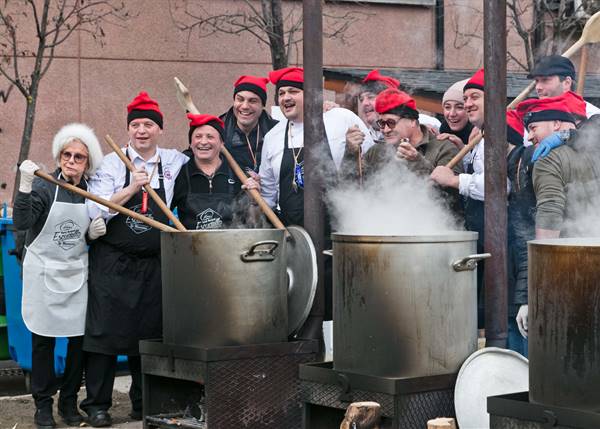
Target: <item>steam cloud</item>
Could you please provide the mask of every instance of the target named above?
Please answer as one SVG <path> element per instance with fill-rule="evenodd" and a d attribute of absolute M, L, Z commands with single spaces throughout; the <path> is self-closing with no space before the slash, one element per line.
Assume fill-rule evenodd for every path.
<path fill-rule="evenodd" d="M 431 235 L 463 230 L 455 216 L 450 210 L 439 189 L 435 188 L 427 177 L 419 176 L 409 170 L 405 161 L 393 159 L 381 169 L 370 176 L 365 181 L 362 188 L 354 183 L 339 186 L 328 193 L 329 205 L 332 215 L 332 225 L 335 230 L 342 233 L 365 235 Z"/>
<path fill-rule="evenodd" d="M 577 166 L 583 169 L 591 169 L 589 180 L 572 182 L 567 185 L 566 215 L 561 236 L 572 237 L 600 237 L 600 222 L 597 221 L 600 207 L 600 115 L 595 115 L 586 122 L 578 131 L 577 139 L 569 143 L 579 155 L 575 160 Z"/>

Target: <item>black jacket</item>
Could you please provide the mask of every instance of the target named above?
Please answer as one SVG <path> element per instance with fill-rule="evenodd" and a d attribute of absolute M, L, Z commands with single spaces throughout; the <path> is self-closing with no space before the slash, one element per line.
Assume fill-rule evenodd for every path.
<path fill-rule="evenodd" d="M 520 146 L 514 148 L 509 155 L 507 161 L 507 174 L 511 184 L 511 188 L 508 198 L 508 280 L 509 292 L 508 298 L 509 308 L 509 316 L 515 316 L 520 305 L 528 304 L 528 262 L 527 241 L 535 239 L 535 224 L 536 200 L 532 178 L 533 166 L 531 159 L 534 150 L 533 146 Z"/>
<path fill-rule="evenodd" d="M 227 112 L 219 117 L 225 122 L 225 147 L 229 150 L 233 157 L 244 171 L 254 168 L 253 161 L 249 151 L 245 134 L 238 128 L 236 119 L 233 110 L 232 106 Z M 259 118 L 258 125 L 250 133 L 248 137 L 252 146 L 256 151 L 257 169 L 260 165 L 260 158 L 264 136 L 268 132 L 279 122 L 271 118 L 264 109 Z M 255 141 L 258 133 L 259 141 Z M 260 133 L 256 132 L 260 129 Z"/>

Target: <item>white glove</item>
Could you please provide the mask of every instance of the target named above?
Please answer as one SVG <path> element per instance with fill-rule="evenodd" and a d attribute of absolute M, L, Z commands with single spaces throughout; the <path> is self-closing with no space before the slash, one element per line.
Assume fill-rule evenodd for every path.
<path fill-rule="evenodd" d="M 516 318 L 517 325 L 520 332 L 523 337 L 526 338 L 528 337 L 528 305 L 521 305 L 518 311 Z"/>
<path fill-rule="evenodd" d="M 106 234 L 106 225 L 104 219 L 100 216 L 91 221 L 88 230 L 88 236 L 90 240 L 94 240 Z"/>
<path fill-rule="evenodd" d="M 32 189 L 32 183 L 34 179 L 34 174 L 39 168 L 35 163 L 29 160 L 24 160 L 19 167 L 19 169 L 21 174 L 19 187 L 19 191 L 25 193 L 30 193 Z"/>

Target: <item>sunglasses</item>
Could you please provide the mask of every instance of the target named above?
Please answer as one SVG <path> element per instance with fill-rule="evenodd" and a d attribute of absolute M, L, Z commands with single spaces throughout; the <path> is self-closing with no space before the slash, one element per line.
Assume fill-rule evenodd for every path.
<path fill-rule="evenodd" d="M 64 161 L 70 161 L 72 157 L 73 158 L 75 163 L 77 164 L 81 164 L 87 160 L 88 156 L 83 154 L 77 153 L 72 153 L 68 151 L 64 151 L 62 152 L 61 153 L 61 159 Z"/>
<path fill-rule="evenodd" d="M 376 121 L 377 126 L 381 129 L 379 130 L 384 130 L 385 126 L 387 126 L 391 129 L 395 128 L 395 127 L 399 121 L 393 119 L 389 119 L 385 120 L 380 119 Z"/>

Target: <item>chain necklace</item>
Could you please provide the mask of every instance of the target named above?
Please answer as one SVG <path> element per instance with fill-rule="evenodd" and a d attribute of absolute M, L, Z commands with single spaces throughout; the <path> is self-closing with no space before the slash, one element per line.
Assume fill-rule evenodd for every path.
<path fill-rule="evenodd" d="M 292 145 L 292 139 L 291 124 L 288 128 L 288 145 L 292 152 L 293 157 L 294 161 L 293 175 L 292 186 L 293 191 L 296 193 L 298 192 L 298 184 L 296 180 L 296 173 L 298 166 L 298 159 L 302 151 L 303 147 L 300 147 L 297 153 L 295 148 Z"/>
<path fill-rule="evenodd" d="M 253 149 L 250 141 L 247 134 L 243 133 L 246 139 L 248 150 L 253 162 L 254 170 L 255 172 L 257 168 L 257 159 L 256 155 L 258 151 L 258 149 L 260 138 L 260 126 L 261 125 L 257 124 L 257 128 L 256 143 L 254 150 Z"/>

